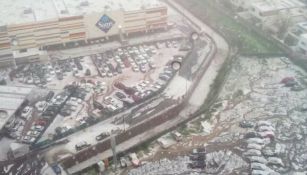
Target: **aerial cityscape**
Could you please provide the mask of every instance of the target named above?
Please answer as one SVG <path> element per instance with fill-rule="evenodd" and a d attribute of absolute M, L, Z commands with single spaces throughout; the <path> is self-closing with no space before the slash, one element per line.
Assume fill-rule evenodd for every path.
<path fill-rule="evenodd" d="M 307 0 L 0 0 L 0 123 L 0 175 L 208 175 L 307 175 Z"/>

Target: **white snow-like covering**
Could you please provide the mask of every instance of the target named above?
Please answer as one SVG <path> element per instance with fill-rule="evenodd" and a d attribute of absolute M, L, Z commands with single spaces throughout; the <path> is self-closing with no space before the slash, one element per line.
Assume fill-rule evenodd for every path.
<path fill-rule="evenodd" d="M 207 121 L 203 121 L 202 123 L 201 121 L 201 125 L 203 129 L 204 134 L 208 134 L 211 133 L 212 129 L 213 126 Z"/>
<path fill-rule="evenodd" d="M 6 17 L 0 19 L 0 25 L 15 24 L 44 20 L 67 16 L 73 16 L 78 15 L 89 14 L 95 12 L 102 12 L 106 10 L 120 10 L 120 9 L 128 11 L 134 10 L 138 10 L 144 8 L 148 8 L 158 6 L 161 4 L 158 0 L 115 0 L 117 1 L 111 0 L 0 0 L 0 13 L 2 17 Z M 29 12 L 25 13 L 25 10 Z"/>
<path fill-rule="evenodd" d="M 69 137 L 68 136 L 69 142 L 64 147 L 64 149 L 69 151 L 72 152 L 76 152 L 75 147 L 75 145 L 82 141 L 86 141 L 88 144 L 92 144 L 92 145 L 96 144 L 96 136 L 102 133 L 111 133 L 112 130 L 118 130 L 116 129 L 124 130 L 124 128 L 126 128 L 130 125 L 125 124 L 125 125 L 104 124 L 102 125 L 95 125 L 92 127 L 87 128 L 83 130 L 85 132 L 79 132 Z"/>
<path fill-rule="evenodd" d="M 165 95 L 170 98 L 177 99 L 185 95 L 191 84 L 192 83 L 188 80 L 180 76 L 175 76 L 174 78 L 166 89 L 165 91 Z"/>

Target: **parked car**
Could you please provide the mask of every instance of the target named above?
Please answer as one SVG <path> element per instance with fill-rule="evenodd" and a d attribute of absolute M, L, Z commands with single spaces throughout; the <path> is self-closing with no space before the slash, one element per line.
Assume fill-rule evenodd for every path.
<path fill-rule="evenodd" d="M 55 93 L 52 91 L 50 91 L 46 97 L 46 101 L 49 102 L 53 97 Z"/>
<path fill-rule="evenodd" d="M 140 67 L 140 69 L 142 73 L 146 73 L 146 68 L 144 64 L 143 63 Z"/>
<path fill-rule="evenodd" d="M 250 138 L 254 138 L 259 137 L 261 138 L 260 134 L 256 132 L 247 132 L 249 133 L 245 134 L 244 138 L 246 139 Z"/>
<path fill-rule="evenodd" d="M 122 93 L 120 92 L 117 92 L 115 93 L 116 97 L 118 97 L 119 99 L 123 99 L 127 97 Z"/>
<path fill-rule="evenodd" d="M 35 125 L 34 129 L 38 131 L 43 131 L 44 127 L 40 125 Z"/>
<path fill-rule="evenodd" d="M 33 108 L 29 106 L 27 106 L 22 110 L 21 117 L 27 120 L 32 116 L 32 114 Z"/>
<path fill-rule="evenodd" d="M 52 169 L 56 175 L 61 175 L 62 174 L 61 169 L 57 164 L 51 166 L 52 168 Z"/>
<path fill-rule="evenodd" d="M 83 141 L 79 142 L 79 143 L 75 145 L 75 149 L 78 151 L 79 151 L 87 147 L 91 146 L 91 144 L 89 144 L 85 141 Z"/>
<path fill-rule="evenodd" d="M 128 167 L 127 166 L 127 162 L 125 158 L 123 157 L 121 157 L 120 160 L 120 164 L 122 168 Z"/>
<path fill-rule="evenodd" d="M 98 141 L 102 140 L 110 135 L 106 133 L 102 133 L 97 136 L 96 137 L 97 142 Z"/>
<path fill-rule="evenodd" d="M 205 166 L 205 162 L 204 162 L 194 161 L 196 162 L 189 163 L 188 166 L 189 167 L 193 169 L 203 169 L 207 166 Z"/>
<path fill-rule="evenodd" d="M 159 79 L 166 81 L 170 80 L 170 77 L 169 76 L 165 74 L 161 74 L 160 76 L 159 74 Z"/>
<path fill-rule="evenodd" d="M 239 124 L 240 127 L 243 128 L 253 128 L 254 126 L 254 124 L 252 122 L 244 120 L 245 121 L 241 121 Z"/>

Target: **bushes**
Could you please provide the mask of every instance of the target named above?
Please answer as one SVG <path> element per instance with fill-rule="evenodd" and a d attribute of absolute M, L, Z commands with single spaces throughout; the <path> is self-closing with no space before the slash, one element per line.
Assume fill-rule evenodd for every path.
<path fill-rule="evenodd" d="M 230 11 L 218 6 L 211 1 L 213 0 L 188 0 L 190 1 L 183 0 L 179 0 L 179 3 L 183 4 L 188 9 L 196 16 L 197 16 L 206 23 L 223 35 L 232 45 L 236 45 L 242 53 L 248 54 L 267 53 L 283 53 L 282 49 L 279 46 L 276 42 L 270 40 L 270 38 L 264 36 L 263 31 L 260 31 L 249 23 L 246 22 L 241 19 L 234 19 L 233 16 L 234 16 Z"/>

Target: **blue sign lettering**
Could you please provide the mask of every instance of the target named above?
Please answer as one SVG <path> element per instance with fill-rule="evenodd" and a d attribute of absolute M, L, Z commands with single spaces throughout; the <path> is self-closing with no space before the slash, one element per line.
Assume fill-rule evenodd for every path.
<path fill-rule="evenodd" d="M 104 15 L 103 15 L 96 24 L 96 25 L 98 28 L 106 33 L 112 28 L 115 23 L 116 22 L 109 17 L 110 16 Z"/>

